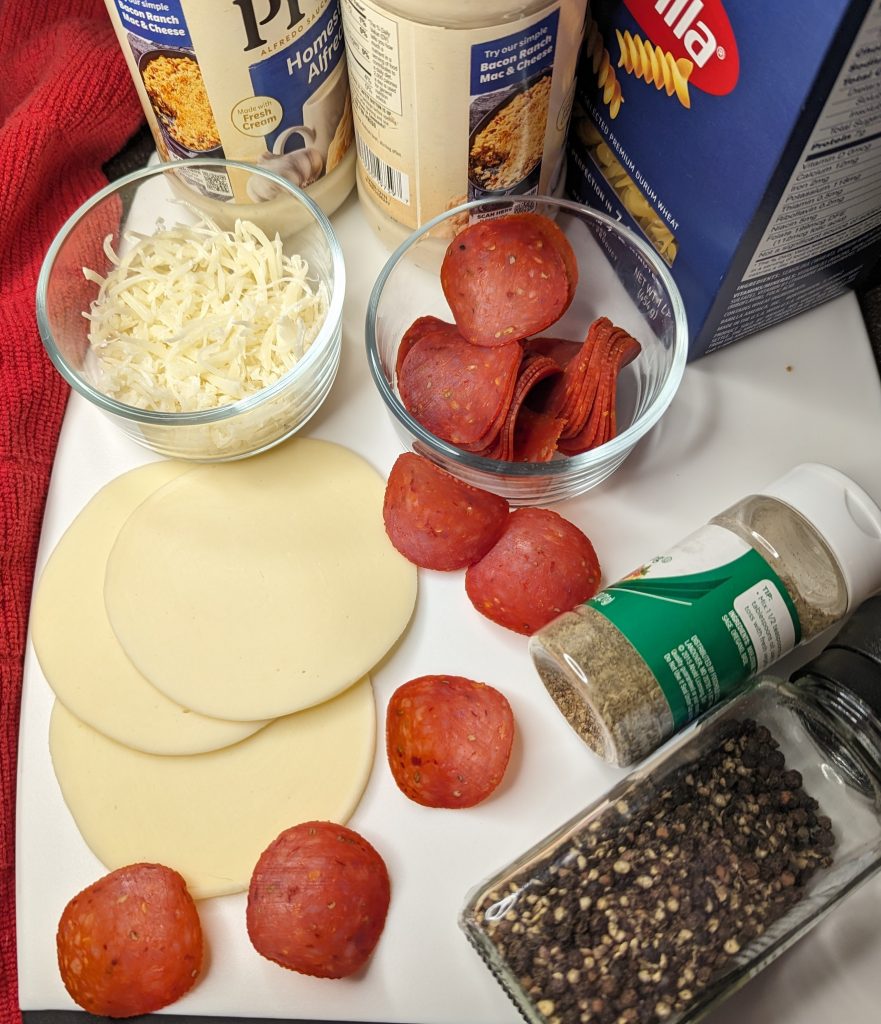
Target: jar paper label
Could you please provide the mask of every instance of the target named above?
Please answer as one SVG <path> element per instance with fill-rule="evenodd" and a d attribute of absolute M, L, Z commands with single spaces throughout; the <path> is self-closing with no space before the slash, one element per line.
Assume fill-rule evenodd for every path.
<path fill-rule="evenodd" d="M 783 583 L 760 554 L 729 532 L 712 524 L 701 529 L 674 548 L 598 594 L 587 604 L 608 619 L 627 638 L 654 674 L 671 709 L 677 729 L 723 699 L 741 682 L 759 673 L 792 649 L 800 640 L 801 630 L 795 606 Z"/>
<path fill-rule="evenodd" d="M 108 0 L 108 6 L 161 157 L 167 161 L 203 157 L 222 157 L 263 166 L 303 189 L 338 167 L 352 144 L 354 134 L 339 0 L 301 0 L 300 4 L 260 3 L 255 0 Z M 223 171 L 190 169 L 187 179 L 205 195 L 218 200 L 267 201 L 278 195 L 272 183 Z"/>
<path fill-rule="evenodd" d="M 401 225 L 412 229 L 469 199 L 491 196 L 529 196 L 554 192 L 562 184 L 563 152 L 574 90 L 574 76 L 584 20 L 584 0 L 550 0 L 526 16 L 507 19 L 478 28 L 448 25 L 440 8 L 432 25 L 427 8 L 424 21 L 394 14 L 394 7 L 378 0 L 343 0 L 342 6 L 355 121 L 359 184 L 379 210 Z"/>

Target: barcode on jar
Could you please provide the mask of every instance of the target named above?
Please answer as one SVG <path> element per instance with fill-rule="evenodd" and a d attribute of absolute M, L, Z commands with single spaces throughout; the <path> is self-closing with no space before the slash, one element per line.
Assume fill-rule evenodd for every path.
<path fill-rule="evenodd" d="M 366 145 L 361 138 L 356 135 L 357 154 L 365 170 L 374 182 L 388 195 L 406 205 L 410 204 L 409 176 L 385 162 Z"/>
<path fill-rule="evenodd" d="M 200 168 L 182 167 L 175 170 L 204 195 L 224 200 L 232 199 L 234 194 L 227 171 L 216 172 Z"/>

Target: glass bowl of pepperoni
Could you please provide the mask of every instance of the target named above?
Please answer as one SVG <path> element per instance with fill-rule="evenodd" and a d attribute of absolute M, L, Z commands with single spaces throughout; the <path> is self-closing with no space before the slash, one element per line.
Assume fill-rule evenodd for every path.
<path fill-rule="evenodd" d="M 422 454 L 469 484 L 500 494 L 515 505 L 544 504 L 578 495 L 606 480 L 661 418 L 676 394 L 686 365 L 688 338 L 685 308 L 675 283 L 658 253 L 618 221 L 577 203 L 548 197 L 482 199 L 463 204 L 423 225 L 391 255 L 372 289 L 366 317 L 366 345 L 371 374 L 404 447 Z"/>
<path fill-rule="evenodd" d="M 265 168 L 216 158 L 150 165 L 117 180 L 88 199 L 62 226 L 46 254 L 38 281 L 36 299 L 37 322 L 45 349 L 57 370 L 76 393 L 75 400 L 85 399 L 133 441 L 167 457 L 196 461 L 239 459 L 267 449 L 304 427 L 328 395 L 339 365 L 345 272 L 342 252 L 328 219 L 307 194 Z"/>

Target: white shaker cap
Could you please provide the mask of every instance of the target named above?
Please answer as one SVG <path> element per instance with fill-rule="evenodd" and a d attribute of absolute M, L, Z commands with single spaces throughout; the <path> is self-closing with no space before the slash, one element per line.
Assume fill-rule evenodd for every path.
<path fill-rule="evenodd" d="M 826 465 L 815 463 L 802 463 L 769 485 L 760 489 L 759 493 L 777 498 L 800 512 L 820 533 L 839 564 L 846 583 L 848 598 L 848 610 L 852 610 L 868 597 L 881 590 L 881 509 L 865 491 L 843 473 Z"/>

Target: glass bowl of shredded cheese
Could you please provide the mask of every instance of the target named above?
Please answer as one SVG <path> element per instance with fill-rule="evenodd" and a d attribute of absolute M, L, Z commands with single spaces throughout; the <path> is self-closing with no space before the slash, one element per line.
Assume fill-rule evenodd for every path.
<path fill-rule="evenodd" d="M 103 411 L 135 441 L 167 457 L 201 461 L 222 461 L 256 454 L 287 438 L 306 424 L 329 393 L 339 364 L 345 273 L 341 249 L 328 219 L 308 196 L 269 170 L 214 158 L 148 166 L 114 182 L 83 204 L 62 227 L 46 255 L 37 286 L 37 320 L 43 343 L 54 365 L 75 391 Z M 252 177 L 266 179 L 267 202 L 238 202 Z"/>

